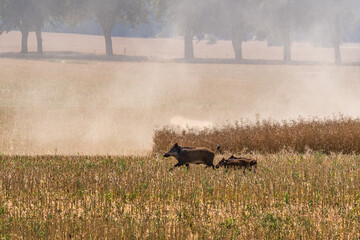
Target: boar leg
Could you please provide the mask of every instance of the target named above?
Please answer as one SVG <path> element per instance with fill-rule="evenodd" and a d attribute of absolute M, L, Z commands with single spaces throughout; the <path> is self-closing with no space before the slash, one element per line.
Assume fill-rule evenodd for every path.
<path fill-rule="evenodd" d="M 214 170 L 215 168 L 216 167 L 212 164 L 213 165 L 206 165 L 206 167 L 204 168 L 212 167 Z"/>
<path fill-rule="evenodd" d="M 171 168 L 170 169 L 169 171 L 172 171 L 174 168 L 179 167 L 185 164 L 181 163 L 178 163 L 176 164 Z"/>

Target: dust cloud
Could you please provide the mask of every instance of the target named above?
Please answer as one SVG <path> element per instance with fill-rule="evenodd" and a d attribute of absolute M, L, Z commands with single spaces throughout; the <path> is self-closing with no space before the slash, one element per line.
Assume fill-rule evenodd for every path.
<path fill-rule="evenodd" d="M 309 66 L 273 65 L 189 64 L 166 62 L 109 62 L 87 61 L 41 61 L 0 59 L 4 67 L 4 76 L 1 81 L 1 116 L 9 115 L 9 121 L 2 125 L 0 152 L 19 154 L 145 154 L 151 151 L 153 130 L 166 125 L 182 128 L 191 127 L 216 127 L 243 119 L 254 120 L 257 116 L 276 120 L 293 119 L 299 116 L 308 117 L 332 117 L 340 113 L 351 117 L 360 117 L 360 99 L 358 95 L 360 88 L 360 68 L 355 66 L 313 65 Z"/>

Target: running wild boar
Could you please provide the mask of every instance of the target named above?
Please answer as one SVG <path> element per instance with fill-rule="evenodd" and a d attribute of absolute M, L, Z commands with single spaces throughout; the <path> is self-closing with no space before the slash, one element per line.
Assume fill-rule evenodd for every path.
<path fill-rule="evenodd" d="M 163 155 L 164 157 L 168 157 L 172 156 L 177 159 L 178 163 L 174 165 L 175 166 L 169 170 L 173 170 L 176 166 L 177 167 L 184 165 L 188 167 L 189 169 L 189 164 L 204 164 L 208 167 L 213 167 L 214 169 L 214 165 L 213 162 L 215 154 L 220 148 L 220 146 L 218 146 L 216 151 L 215 153 L 205 148 L 183 147 L 179 146 L 176 142 L 174 145 L 168 152 Z"/>
<path fill-rule="evenodd" d="M 252 159 L 241 157 L 234 157 L 233 155 L 227 159 L 223 158 L 216 166 L 216 168 L 222 167 L 231 168 L 244 168 L 244 174 L 246 169 L 252 170 L 250 169 L 254 168 L 254 171 L 256 171 L 257 165 L 257 161 Z"/>

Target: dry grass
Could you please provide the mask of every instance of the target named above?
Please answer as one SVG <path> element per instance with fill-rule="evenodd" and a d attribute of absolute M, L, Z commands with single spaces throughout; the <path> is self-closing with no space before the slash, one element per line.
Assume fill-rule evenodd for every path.
<path fill-rule="evenodd" d="M 82 239 L 253 239 L 314 239 L 356 239 L 360 237 L 360 177 L 359 173 L 360 165 L 359 156 L 338 154 L 324 155 L 320 152 L 301 154 L 284 152 L 277 154 L 253 155 L 260 163 L 256 174 L 248 171 L 245 177 L 241 171 L 231 171 L 206 169 L 200 166 L 195 166 L 188 170 L 181 168 L 169 173 L 171 163 L 155 157 L 67 156 L 0 156 L 0 237 L 4 239 L 65 239 L 69 238 Z"/>
<path fill-rule="evenodd" d="M 156 152 L 164 152 L 176 142 L 183 146 L 200 146 L 212 149 L 219 143 L 224 151 L 235 152 L 247 152 L 276 153 L 285 149 L 289 149 L 299 153 L 303 153 L 308 150 L 319 151 L 326 153 L 335 152 L 348 154 L 355 153 L 360 153 L 360 119 L 354 119 L 342 117 L 337 118 L 323 119 L 314 118 L 309 120 L 301 118 L 296 120 L 279 122 L 270 120 L 262 120 L 258 119 L 254 124 L 246 121 L 238 122 L 217 128 L 207 128 L 203 130 L 190 129 L 186 130 L 175 129 L 170 127 L 166 127 L 156 130 L 153 138 L 154 144 L 153 150 Z"/>

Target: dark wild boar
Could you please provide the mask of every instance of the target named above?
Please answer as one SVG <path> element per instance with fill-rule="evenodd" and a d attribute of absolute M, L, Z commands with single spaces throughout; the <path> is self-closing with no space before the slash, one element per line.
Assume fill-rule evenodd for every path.
<path fill-rule="evenodd" d="M 257 161 L 252 159 L 241 157 L 234 157 L 233 155 L 227 159 L 223 158 L 216 166 L 216 168 L 222 167 L 231 168 L 244 168 L 244 173 L 245 175 L 245 170 L 247 169 L 251 170 L 253 167 L 255 172 L 256 171 L 257 165 Z"/>
<path fill-rule="evenodd" d="M 162 156 L 167 157 L 168 157 L 172 156 L 176 158 L 178 162 L 178 163 L 174 165 L 175 166 L 169 170 L 173 170 L 176 166 L 177 167 L 184 165 L 188 167 L 189 169 L 189 164 L 204 164 L 208 167 L 212 167 L 214 168 L 213 160 L 214 160 L 215 153 L 205 148 L 182 147 L 181 147 L 176 142 L 173 147 L 166 153 Z M 218 146 L 216 152 L 220 149 L 220 146 Z"/>

